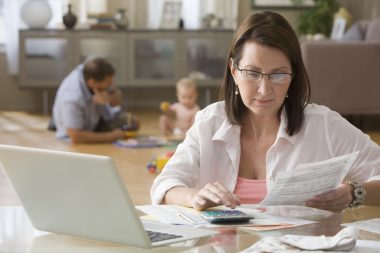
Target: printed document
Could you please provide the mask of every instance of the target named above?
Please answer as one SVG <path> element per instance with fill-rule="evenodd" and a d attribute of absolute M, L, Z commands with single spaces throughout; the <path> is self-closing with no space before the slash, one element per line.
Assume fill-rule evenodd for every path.
<path fill-rule="evenodd" d="M 347 172 L 357 157 L 360 152 L 357 151 L 353 153 L 314 163 L 299 164 L 293 171 L 286 171 L 279 174 L 276 180 L 273 184 L 264 200 L 260 204 L 261 206 L 284 205 L 303 205 L 306 200 L 312 199 L 316 195 L 330 191 L 334 189 L 341 184 Z"/>
<path fill-rule="evenodd" d="M 341 225 L 344 226 L 350 226 L 357 227 L 357 228 L 375 233 L 379 233 L 380 235 L 380 218 L 374 218 L 374 219 L 359 221 L 351 223 L 346 223 Z"/>

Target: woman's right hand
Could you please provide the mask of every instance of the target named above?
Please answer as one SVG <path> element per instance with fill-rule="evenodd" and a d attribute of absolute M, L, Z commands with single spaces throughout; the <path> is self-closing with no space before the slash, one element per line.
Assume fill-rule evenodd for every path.
<path fill-rule="evenodd" d="M 234 208 L 240 204 L 240 200 L 238 196 L 230 192 L 222 183 L 218 182 L 209 183 L 197 192 L 193 193 L 191 197 L 192 207 L 197 210 L 202 210 L 219 205 L 223 205 L 227 207 Z"/>

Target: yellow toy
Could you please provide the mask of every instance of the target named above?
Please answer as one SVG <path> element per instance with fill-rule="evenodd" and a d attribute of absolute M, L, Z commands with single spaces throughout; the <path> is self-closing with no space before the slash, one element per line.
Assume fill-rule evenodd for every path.
<path fill-rule="evenodd" d="M 125 130 L 123 131 L 124 133 L 125 138 L 129 138 L 136 137 L 138 133 L 138 131 L 130 130 Z"/>
<path fill-rule="evenodd" d="M 170 109 L 170 103 L 165 101 L 163 102 L 161 102 L 160 107 L 161 111 L 166 112 L 168 112 Z"/>
<path fill-rule="evenodd" d="M 161 172 L 164 167 L 169 160 L 173 155 L 175 153 L 172 151 L 168 151 L 170 152 L 167 152 L 162 155 L 156 157 L 151 160 L 147 165 L 147 169 L 150 173 L 154 173 L 158 170 Z"/>

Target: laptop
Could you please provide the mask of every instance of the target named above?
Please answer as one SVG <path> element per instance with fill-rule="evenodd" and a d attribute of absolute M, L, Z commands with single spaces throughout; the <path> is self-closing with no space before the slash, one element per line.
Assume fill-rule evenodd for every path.
<path fill-rule="evenodd" d="M 120 177 L 113 161 L 110 157 L 104 156 L 57 151 L 14 146 L 0 145 L 0 161 L 34 227 L 40 230 L 126 244 L 146 248 L 218 234 L 214 231 L 182 226 L 168 225 L 155 222 L 142 222 Z"/>

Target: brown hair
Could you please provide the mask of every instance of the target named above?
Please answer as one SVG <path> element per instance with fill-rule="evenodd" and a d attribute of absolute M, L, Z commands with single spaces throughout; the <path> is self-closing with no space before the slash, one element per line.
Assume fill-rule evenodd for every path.
<path fill-rule="evenodd" d="M 298 38 L 288 22 L 280 15 L 273 12 L 266 11 L 250 15 L 245 19 L 238 29 L 234 36 L 229 54 L 228 59 L 233 61 L 234 65 L 238 65 L 242 57 L 242 51 L 244 44 L 248 41 L 253 41 L 261 45 L 279 49 L 287 56 L 290 61 L 293 75 L 284 104 L 287 118 L 287 132 L 290 136 L 298 132 L 302 127 L 304 116 L 304 109 L 310 99 L 310 85 L 307 73 L 303 62 Z M 231 124 L 242 125 L 243 115 L 247 112 L 247 108 L 239 95 L 235 95 L 235 83 L 229 68 L 229 63 L 225 69 L 224 78 L 220 92 L 220 99 L 225 101 L 225 108 L 227 117 Z M 280 118 L 282 107 L 278 115 Z"/>
<path fill-rule="evenodd" d="M 110 76 L 114 76 L 115 74 L 115 70 L 111 63 L 101 58 L 94 58 L 84 63 L 83 71 L 83 75 L 84 79 L 86 82 L 90 79 L 94 79 L 96 81 L 102 81 L 106 78 Z"/>

